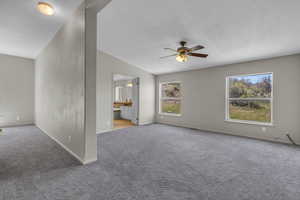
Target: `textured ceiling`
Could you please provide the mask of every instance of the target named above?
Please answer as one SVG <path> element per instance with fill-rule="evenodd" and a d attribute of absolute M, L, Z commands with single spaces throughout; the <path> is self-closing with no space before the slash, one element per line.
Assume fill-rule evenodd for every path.
<path fill-rule="evenodd" d="M 0 53 L 5 54 L 18 56 L 31 58 L 35 58 L 53 37 L 67 18 L 80 4 L 83 0 L 45 0 L 45 2 L 51 3 L 55 8 L 56 12 L 54 16 L 45 16 L 39 13 L 36 9 L 36 6 L 39 0 L 0 0 Z"/>
<path fill-rule="evenodd" d="M 300 0 L 228 0 L 224 1 L 216 0 L 190 0 L 186 1 L 180 0 L 114 0 L 100 12 L 99 29 L 100 38 L 98 48 L 103 51 L 147 71 L 157 74 L 194 69 L 273 57 L 277 56 L 294 54 L 300 52 L 300 14 L 299 10 L 300 6 Z M 188 40 L 188 46 L 193 46 L 199 44 L 203 45 L 207 48 L 198 52 L 210 54 L 207 59 L 192 58 L 186 63 L 177 63 L 174 58 L 159 59 L 159 57 L 173 53 L 163 50 L 164 47 L 176 48 L 180 40 Z"/>

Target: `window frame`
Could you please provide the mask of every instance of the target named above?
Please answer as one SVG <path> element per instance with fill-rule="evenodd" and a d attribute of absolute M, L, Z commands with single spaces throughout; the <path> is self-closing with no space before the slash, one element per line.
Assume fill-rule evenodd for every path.
<path fill-rule="evenodd" d="M 274 73 L 272 72 L 264 72 L 262 73 L 242 74 L 233 75 L 229 76 L 226 77 L 225 96 L 225 122 L 239 123 L 246 124 L 254 125 L 267 126 L 274 126 L 273 117 L 274 108 L 273 107 L 273 102 L 274 82 Z M 249 76 L 262 75 L 267 75 L 265 74 L 270 74 L 272 75 L 271 84 L 271 89 L 272 87 L 271 93 L 271 97 L 269 98 L 229 98 L 229 82 L 230 78 L 237 77 Z M 263 122 L 247 120 L 243 120 L 231 119 L 229 113 L 229 106 L 230 100 L 266 100 L 270 101 L 271 117 L 271 121 L 269 122 Z"/>
<path fill-rule="evenodd" d="M 181 117 L 182 115 L 182 102 L 183 98 L 182 91 L 182 82 L 180 81 L 169 81 L 165 82 L 160 82 L 159 85 L 159 100 L 158 98 L 159 104 L 159 115 L 164 115 L 168 116 Z M 172 83 L 179 83 L 180 85 L 181 95 L 182 96 L 177 98 L 171 97 L 162 97 L 162 85 L 165 84 L 169 84 Z M 180 102 L 180 113 L 178 114 L 172 113 L 168 113 L 162 112 L 161 108 L 161 104 L 162 100 L 179 100 Z"/>

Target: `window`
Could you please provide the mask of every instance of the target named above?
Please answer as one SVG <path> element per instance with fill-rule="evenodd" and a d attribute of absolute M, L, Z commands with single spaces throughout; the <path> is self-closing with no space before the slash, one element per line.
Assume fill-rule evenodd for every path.
<path fill-rule="evenodd" d="M 272 118 L 273 78 L 273 73 L 265 73 L 261 74 L 246 75 L 226 77 L 226 120 L 236 122 L 241 122 L 255 124 L 268 125 L 272 125 Z"/>
<path fill-rule="evenodd" d="M 181 113 L 181 96 L 182 98 L 181 91 L 181 83 L 179 82 L 169 82 L 167 83 L 161 83 L 160 86 L 160 111 L 161 114 L 178 115 L 182 114 Z"/>

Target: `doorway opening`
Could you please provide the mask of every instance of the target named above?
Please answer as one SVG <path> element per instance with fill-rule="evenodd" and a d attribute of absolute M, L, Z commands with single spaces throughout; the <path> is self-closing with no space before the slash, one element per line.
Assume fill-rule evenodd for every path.
<path fill-rule="evenodd" d="M 126 128 L 138 125 L 139 121 L 139 78 L 126 75 L 118 74 L 113 74 L 113 110 L 112 108 L 113 116 L 113 130 L 119 129 Z"/>

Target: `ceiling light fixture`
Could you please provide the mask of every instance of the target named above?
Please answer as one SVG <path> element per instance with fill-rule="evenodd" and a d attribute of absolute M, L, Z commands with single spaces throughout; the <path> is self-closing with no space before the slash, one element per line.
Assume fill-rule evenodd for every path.
<path fill-rule="evenodd" d="M 37 8 L 39 11 L 40 12 L 45 15 L 50 16 L 54 15 L 54 11 L 55 13 L 53 6 L 48 3 L 44 2 L 39 2 L 37 6 Z"/>
<path fill-rule="evenodd" d="M 176 60 L 179 62 L 186 62 L 188 60 L 187 55 L 183 54 L 179 54 L 176 56 Z"/>

